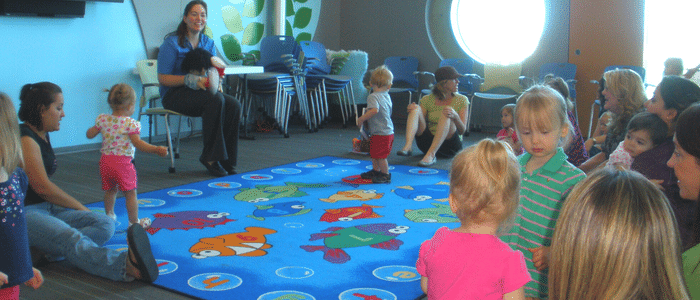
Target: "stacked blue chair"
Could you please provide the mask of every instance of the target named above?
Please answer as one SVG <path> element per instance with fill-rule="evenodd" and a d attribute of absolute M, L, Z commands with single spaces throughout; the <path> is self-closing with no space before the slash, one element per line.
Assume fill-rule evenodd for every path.
<path fill-rule="evenodd" d="M 307 116 L 307 126 L 309 123 L 305 89 L 303 83 L 300 84 L 299 75 L 293 69 L 293 61 L 297 59 L 300 49 L 297 42 L 290 36 L 265 36 L 260 43 L 260 58 L 255 64 L 264 67 L 265 72 L 261 74 L 250 74 L 245 77 L 246 92 L 243 103 L 244 120 L 247 128 L 249 114 L 254 105 L 253 96 L 263 97 L 273 95 L 273 102 L 262 101 L 256 105 L 267 112 L 272 111 L 280 131 L 285 137 L 289 137 L 288 130 L 288 121 L 292 105 L 292 99 L 296 98 L 302 113 Z"/>
<path fill-rule="evenodd" d="M 350 76 L 338 75 L 330 75 L 332 68 L 328 63 L 326 57 L 326 48 L 320 43 L 312 41 L 301 41 L 300 45 L 302 53 L 303 67 L 306 72 L 306 81 L 308 90 L 311 94 L 311 98 L 310 102 L 318 108 L 315 114 L 320 121 L 325 120 L 329 115 L 327 93 L 337 93 L 338 97 L 344 126 L 346 126 L 350 118 L 352 107 L 357 115 L 357 109 L 352 91 L 352 84 Z"/>

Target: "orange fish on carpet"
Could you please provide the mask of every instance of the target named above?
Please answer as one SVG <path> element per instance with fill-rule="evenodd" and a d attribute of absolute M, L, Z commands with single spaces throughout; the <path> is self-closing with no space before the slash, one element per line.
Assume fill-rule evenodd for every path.
<path fill-rule="evenodd" d="M 208 237 L 202 238 L 188 250 L 193 253 L 192 257 L 199 259 L 221 256 L 262 256 L 268 253 L 262 249 L 268 249 L 273 246 L 266 243 L 266 239 L 265 235 L 276 233 L 276 230 L 259 227 L 246 227 L 244 232 L 234 233 L 213 237 Z"/>

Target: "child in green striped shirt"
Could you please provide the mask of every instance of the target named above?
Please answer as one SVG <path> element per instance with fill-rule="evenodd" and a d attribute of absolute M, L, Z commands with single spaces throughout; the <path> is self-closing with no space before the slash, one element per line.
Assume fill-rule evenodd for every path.
<path fill-rule="evenodd" d="M 584 172 L 569 163 L 562 147 L 567 143 L 573 130 L 567 115 L 567 107 L 564 99 L 555 89 L 543 86 L 533 86 L 522 94 L 517 101 L 514 115 L 516 131 L 526 153 L 520 156 L 521 174 L 520 204 L 514 226 L 509 233 L 502 238 L 516 250 L 522 251 L 525 256 L 528 269 L 533 280 L 525 286 L 526 297 L 533 299 L 547 299 L 547 271 L 549 258 L 549 248 L 560 209 L 566 196 L 576 183 L 585 178 Z"/>

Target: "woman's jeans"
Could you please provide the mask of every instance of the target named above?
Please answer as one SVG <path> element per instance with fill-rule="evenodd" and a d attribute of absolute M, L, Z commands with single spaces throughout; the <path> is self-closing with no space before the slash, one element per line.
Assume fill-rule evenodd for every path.
<path fill-rule="evenodd" d="M 102 247 L 103 244 L 110 240 L 115 230 L 115 222 L 107 215 L 89 211 L 82 211 L 70 209 L 44 202 L 37 204 L 26 206 L 25 209 L 30 245 L 54 257 L 64 257 L 75 266 L 91 274 L 117 281 L 129 281 L 133 279 L 126 275 L 126 256 L 128 251 L 120 251 Z"/>

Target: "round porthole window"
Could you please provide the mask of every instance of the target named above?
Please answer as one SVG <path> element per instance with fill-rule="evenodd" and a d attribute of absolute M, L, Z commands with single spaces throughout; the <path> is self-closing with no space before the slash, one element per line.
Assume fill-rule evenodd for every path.
<path fill-rule="evenodd" d="M 436 51 L 442 58 L 449 57 L 457 57 L 466 54 L 482 64 L 486 63 L 511 64 L 521 62 L 534 53 L 540 41 L 544 29 L 546 12 L 544 0 L 429 0 L 426 6 L 426 23 L 431 42 Z"/>

